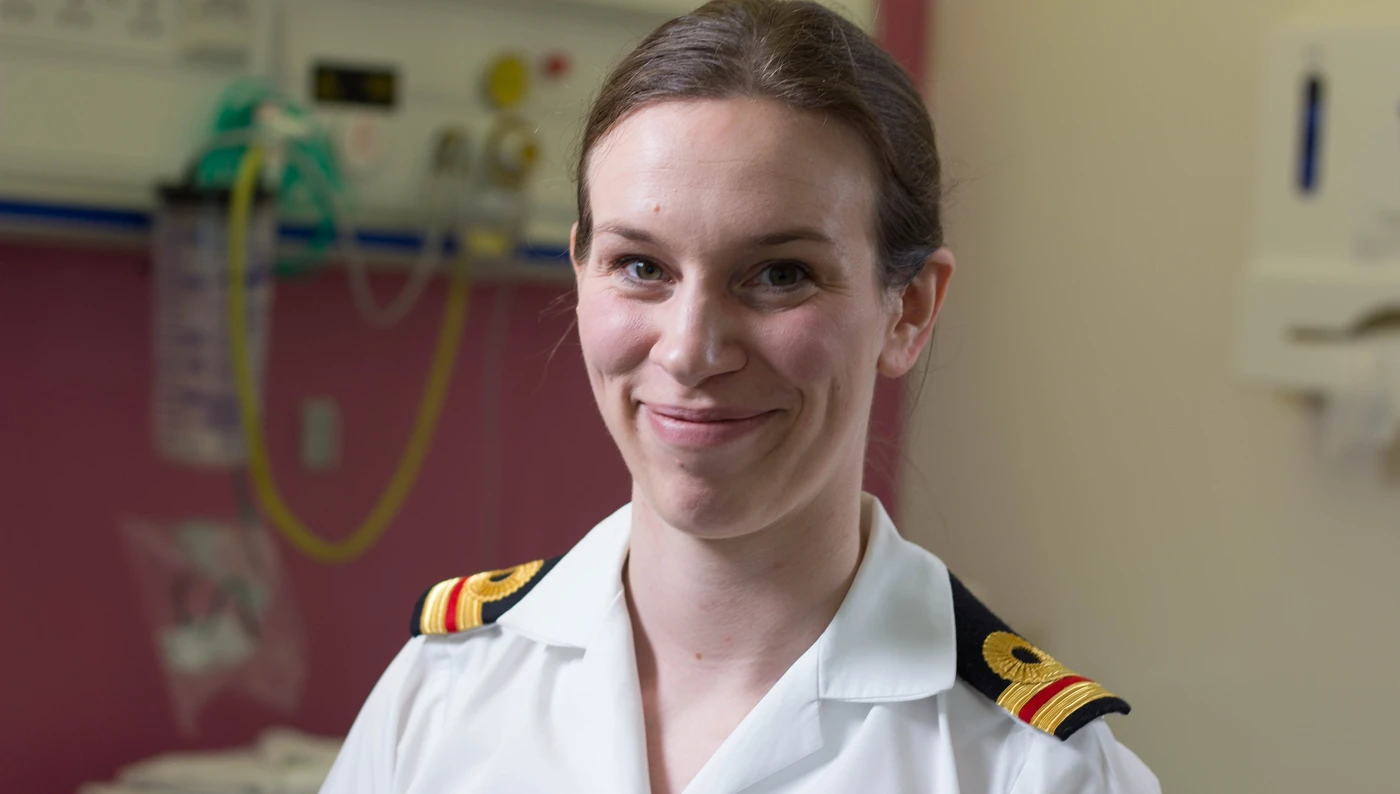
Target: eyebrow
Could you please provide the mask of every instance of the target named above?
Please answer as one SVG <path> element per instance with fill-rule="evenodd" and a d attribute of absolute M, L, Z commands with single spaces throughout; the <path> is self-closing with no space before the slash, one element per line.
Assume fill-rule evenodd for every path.
<path fill-rule="evenodd" d="M 764 233 L 750 238 L 746 241 L 750 247 L 773 247 L 796 241 L 809 241 L 832 245 L 832 239 L 826 234 L 812 227 L 796 227 L 776 232 Z M 598 226 L 595 232 L 613 234 L 635 242 L 656 245 L 658 240 L 649 232 L 618 222 L 608 222 Z"/>

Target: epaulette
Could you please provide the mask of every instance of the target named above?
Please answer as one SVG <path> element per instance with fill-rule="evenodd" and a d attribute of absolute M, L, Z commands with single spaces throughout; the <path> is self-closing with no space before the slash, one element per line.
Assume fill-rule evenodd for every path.
<path fill-rule="evenodd" d="M 551 570 L 561 557 L 548 560 L 539 560 L 510 568 L 450 579 L 439 583 L 425 591 L 415 604 L 411 628 L 411 636 L 453 634 L 492 624 L 503 614 L 521 600 Z"/>
<path fill-rule="evenodd" d="M 1130 706 L 1094 681 L 1076 674 L 1018 635 L 970 593 L 956 577 L 950 575 L 952 589 L 957 641 L 957 665 L 959 677 L 1013 715 L 1033 727 L 1064 740 L 1095 719 L 1113 712 L 1128 714 Z"/>

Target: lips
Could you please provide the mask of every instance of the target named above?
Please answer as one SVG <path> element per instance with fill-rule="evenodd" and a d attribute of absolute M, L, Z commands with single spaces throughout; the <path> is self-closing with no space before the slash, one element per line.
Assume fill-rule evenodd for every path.
<path fill-rule="evenodd" d="M 693 407 L 642 403 L 641 408 L 651 429 L 659 440 L 671 446 L 701 448 L 718 446 L 735 441 L 758 430 L 775 415 L 776 411 L 723 407 Z"/>

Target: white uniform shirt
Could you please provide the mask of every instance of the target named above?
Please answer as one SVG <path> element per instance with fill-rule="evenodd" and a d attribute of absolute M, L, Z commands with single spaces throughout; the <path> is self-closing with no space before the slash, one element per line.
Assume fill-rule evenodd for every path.
<path fill-rule="evenodd" d="M 938 557 L 902 539 L 878 502 L 867 548 L 853 584 L 832 622 L 728 737 L 685 790 L 685 794 L 844 794 L 1121 793 L 1160 792 L 1155 776 L 1098 719 L 1063 741 L 1021 721 L 957 677 L 954 616 L 949 573 Z M 474 794 L 491 792 L 646 794 L 649 790 L 645 735 L 629 613 L 620 576 L 630 539 L 631 511 L 628 505 L 600 523 L 496 623 L 456 635 L 416 637 L 403 648 L 374 689 L 348 737 L 321 794 Z"/>

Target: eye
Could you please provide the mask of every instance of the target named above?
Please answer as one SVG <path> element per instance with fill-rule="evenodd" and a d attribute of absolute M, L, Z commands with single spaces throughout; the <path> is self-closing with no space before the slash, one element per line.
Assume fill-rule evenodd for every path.
<path fill-rule="evenodd" d="M 759 284 L 771 287 L 786 288 L 795 286 L 810 278 L 805 267 L 795 262 L 777 262 L 764 267 L 756 279 Z"/>
<path fill-rule="evenodd" d="M 665 278 L 665 271 L 656 263 L 648 260 L 635 258 L 625 261 L 623 265 L 628 276 L 637 281 L 659 281 Z"/>

